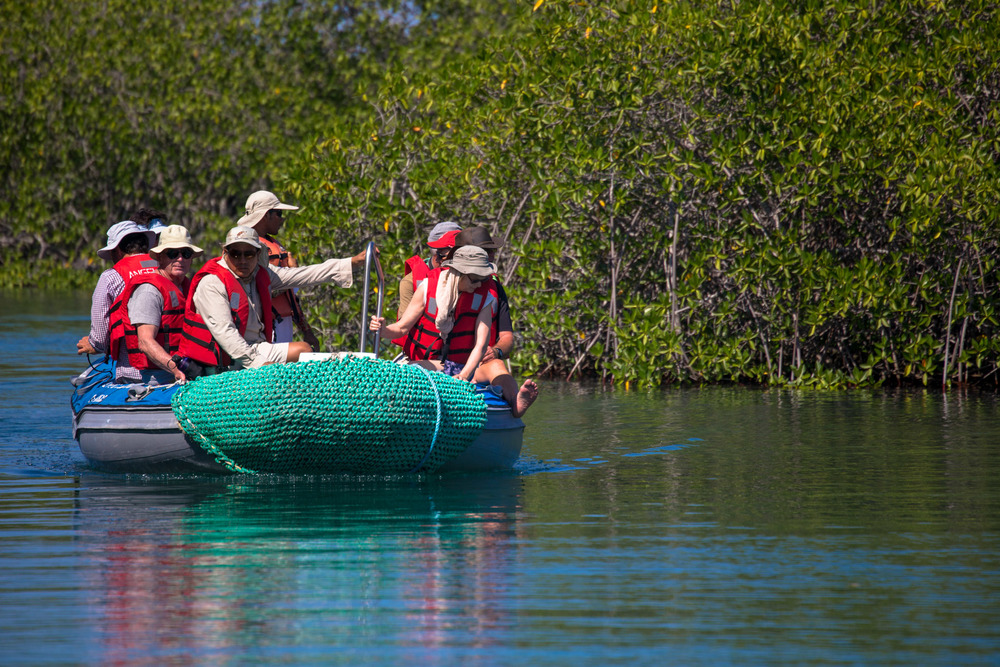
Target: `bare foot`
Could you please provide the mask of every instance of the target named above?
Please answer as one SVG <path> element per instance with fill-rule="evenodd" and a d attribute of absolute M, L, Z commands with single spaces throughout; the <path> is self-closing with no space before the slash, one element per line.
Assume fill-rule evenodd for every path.
<path fill-rule="evenodd" d="M 518 392 L 516 399 L 516 405 L 512 410 L 513 417 L 521 417 L 531 405 L 538 397 L 538 387 L 534 381 L 529 379 L 524 381 Z"/>

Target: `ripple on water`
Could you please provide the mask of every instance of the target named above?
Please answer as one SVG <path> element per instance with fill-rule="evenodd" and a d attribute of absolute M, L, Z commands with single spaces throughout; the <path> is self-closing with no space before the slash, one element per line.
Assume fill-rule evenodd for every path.
<path fill-rule="evenodd" d="M 44 330 L 44 318 L 25 325 L 8 316 L 7 303 L 39 314 L 59 308 L 38 298 L 38 304 L 5 301 L 0 313 L 0 654 L 28 664 L 992 664 L 1000 653 L 995 600 L 1000 599 L 1000 421 L 995 396 L 942 395 L 939 392 L 771 392 L 730 388 L 629 392 L 586 384 L 542 383 L 542 395 L 526 417 L 525 449 L 512 475 L 365 477 L 117 476 L 93 472 L 82 459 L 70 432 L 67 378 L 83 365 L 72 351 L 85 322 L 85 298 L 77 315 Z"/>

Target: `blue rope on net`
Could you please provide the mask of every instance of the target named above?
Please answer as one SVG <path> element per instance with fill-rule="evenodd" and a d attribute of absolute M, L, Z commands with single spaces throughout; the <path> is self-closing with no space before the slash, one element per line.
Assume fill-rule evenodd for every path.
<path fill-rule="evenodd" d="M 437 417 L 433 436 L 427 453 L 419 463 L 409 472 L 413 473 L 418 472 L 431 455 L 434 449 L 440 429 L 442 413 L 442 406 L 441 397 L 436 385 L 430 375 L 431 371 L 419 365 L 414 366 L 424 372 L 435 395 L 437 406 Z"/>

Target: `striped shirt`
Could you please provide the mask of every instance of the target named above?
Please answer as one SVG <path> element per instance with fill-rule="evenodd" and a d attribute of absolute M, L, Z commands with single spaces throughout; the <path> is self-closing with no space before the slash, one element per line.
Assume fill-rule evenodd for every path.
<path fill-rule="evenodd" d="M 114 301 L 124 288 L 124 280 L 118 272 L 112 268 L 103 272 L 100 277 L 93 293 L 91 313 L 91 328 L 89 336 L 90 343 L 98 352 L 107 353 L 109 349 L 109 311 Z"/>
<path fill-rule="evenodd" d="M 113 303 L 123 290 L 126 282 L 117 271 L 112 268 L 105 271 L 101 274 L 92 296 L 90 343 L 98 352 L 107 354 L 109 350 L 109 312 Z M 119 382 L 141 381 L 141 372 L 127 364 L 127 353 L 123 345 L 119 355 L 119 365 L 115 380 Z"/>

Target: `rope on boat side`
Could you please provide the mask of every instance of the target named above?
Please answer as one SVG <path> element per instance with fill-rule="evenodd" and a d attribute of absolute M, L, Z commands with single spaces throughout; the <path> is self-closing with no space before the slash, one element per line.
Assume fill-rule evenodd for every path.
<path fill-rule="evenodd" d="M 436 443 L 442 419 L 442 399 L 430 373 L 427 369 L 419 365 L 414 365 L 418 368 L 426 375 L 434 393 L 437 403 L 437 417 L 434 432 L 429 449 L 421 461 L 409 472 L 413 473 L 418 471 L 426 462 L 431 455 Z"/>
<path fill-rule="evenodd" d="M 178 418 L 178 423 L 185 434 L 194 439 L 200 444 L 207 453 L 214 457 L 215 461 L 234 473 L 250 474 L 257 474 L 255 470 L 241 466 L 230 458 L 223 452 L 209 439 L 202 434 L 194 423 L 186 417 Z M 183 428 L 186 423 L 187 428 Z"/>

